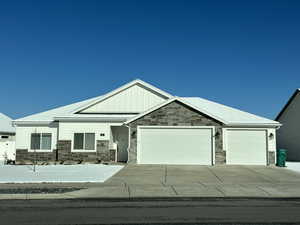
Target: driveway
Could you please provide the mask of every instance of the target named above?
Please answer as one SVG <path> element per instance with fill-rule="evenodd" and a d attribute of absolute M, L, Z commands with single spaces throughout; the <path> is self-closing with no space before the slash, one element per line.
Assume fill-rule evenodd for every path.
<path fill-rule="evenodd" d="M 177 166 L 155 165 L 127 165 L 124 169 L 120 171 L 114 176 L 103 184 L 109 186 L 123 185 L 127 190 L 131 196 L 139 197 L 158 196 L 166 196 L 170 197 L 175 196 L 198 197 L 300 197 L 300 173 L 289 170 L 285 168 L 258 166 Z"/>
<path fill-rule="evenodd" d="M 188 198 L 207 197 L 220 198 L 227 197 L 234 198 L 238 197 L 245 198 L 300 198 L 300 173 L 285 168 L 258 166 L 177 166 L 155 165 L 127 165 L 104 183 L 65 183 L 39 184 L 39 187 L 46 187 L 50 188 L 63 187 L 80 187 L 84 189 L 63 194 L 49 194 L 17 195 L 9 196 L 0 194 L 0 198 L 19 199 L 70 198 L 114 198 L 112 199 L 121 198 L 125 199 L 136 198 Z M 33 185 L 36 187 L 36 184 L 2 184 L 0 189 L 17 188 L 29 188 Z"/>

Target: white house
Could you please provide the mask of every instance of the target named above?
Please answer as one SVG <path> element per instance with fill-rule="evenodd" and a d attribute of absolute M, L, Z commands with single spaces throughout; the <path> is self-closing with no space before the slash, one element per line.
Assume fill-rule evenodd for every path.
<path fill-rule="evenodd" d="M 16 151 L 17 161 L 32 160 L 34 156 L 40 161 L 59 160 L 88 160 L 114 161 L 143 164 L 183 164 L 206 165 L 225 164 L 264 165 L 274 164 L 275 160 L 276 140 L 276 130 L 280 125 L 280 123 L 198 97 L 176 97 L 141 80 L 135 80 L 104 95 L 50 110 L 15 120 L 16 130 Z"/>
<path fill-rule="evenodd" d="M 15 158 L 15 129 L 12 125 L 12 119 L 2 113 L 0 113 L 0 161 L 2 161 L 6 159 L 13 160 L 14 162 Z"/>
<path fill-rule="evenodd" d="M 275 120 L 283 124 L 281 128 L 277 131 L 278 148 L 286 149 L 288 153 L 287 154 L 287 159 L 291 161 L 300 161 L 300 135 L 299 131 L 300 127 L 300 89 L 297 89 L 293 94 L 277 116 Z"/>

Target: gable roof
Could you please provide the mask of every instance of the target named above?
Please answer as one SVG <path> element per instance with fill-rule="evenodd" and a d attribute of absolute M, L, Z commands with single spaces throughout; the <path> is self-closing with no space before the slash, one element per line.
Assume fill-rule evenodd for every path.
<path fill-rule="evenodd" d="M 300 91 L 300 89 L 296 89 L 295 91 L 288 101 L 284 106 L 277 116 L 276 116 L 275 120 L 278 121 L 282 115 L 289 106 L 293 101 L 297 95 Z"/>
<path fill-rule="evenodd" d="M 11 133 L 15 133 L 15 126 L 14 128 L 12 124 L 12 120 L 11 118 L 7 116 L 2 113 L 0 113 L 0 132 Z"/>
<path fill-rule="evenodd" d="M 173 96 L 143 81 L 137 79 L 130 82 L 104 95 L 99 96 L 82 101 L 63 106 L 42 112 L 27 116 L 13 121 L 15 124 L 26 123 L 34 123 L 45 124 L 53 122 L 56 119 L 68 119 L 68 120 L 77 118 L 79 121 L 79 118 L 87 120 L 89 119 L 100 120 L 108 119 L 125 121 L 128 118 L 134 116 L 134 115 L 108 115 L 103 114 L 101 115 L 89 115 L 75 114 L 81 111 L 110 97 L 134 85 L 138 84 L 143 86 L 146 88 L 150 89 L 159 94 L 168 98 L 174 97 Z"/>
<path fill-rule="evenodd" d="M 46 111 L 31 115 L 21 118 L 14 120 L 15 123 L 22 122 L 52 122 L 54 117 L 56 116 L 60 116 L 69 115 L 71 111 L 72 111 L 93 101 L 97 98 L 99 98 L 100 97 L 96 97 L 74 103 L 56 108 Z"/>
<path fill-rule="evenodd" d="M 82 120 L 89 121 L 120 121 L 128 123 L 161 107 L 171 102 L 176 100 L 195 109 L 200 112 L 207 115 L 216 120 L 221 122 L 226 125 L 231 126 L 237 125 L 254 126 L 280 126 L 281 124 L 275 121 L 249 113 L 224 105 L 198 97 L 175 97 L 140 80 L 135 80 L 107 94 L 71 104 L 46 111 L 21 118 L 14 121 L 15 124 L 21 123 L 47 124 L 57 120 L 74 120 L 78 121 Z M 82 110 L 106 99 L 135 84 L 140 84 L 168 98 L 163 102 L 140 114 L 124 114 L 120 115 L 104 114 L 94 114 L 88 115 L 75 113 Z"/>
<path fill-rule="evenodd" d="M 125 122 L 126 125 L 156 110 L 174 101 L 178 101 L 218 121 L 223 123 L 224 125 L 233 126 L 239 125 L 252 126 L 280 126 L 280 123 L 272 120 L 261 117 L 230 107 L 198 97 L 185 97 L 181 98 L 179 97 L 175 97 L 161 104 L 150 109 L 145 112 L 140 114 Z"/>
<path fill-rule="evenodd" d="M 84 106 L 78 108 L 73 111 L 72 113 L 77 113 L 86 109 L 107 99 L 123 91 L 124 90 L 129 88 L 135 85 L 140 85 L 155 92 L 160 95 L 165 97 L 166 98 L 170 98 L 174 97 L 172 95 L 157 88 L 141 80 L 137 79 L 135 80 L 134 80 L 106 94 Z"/>
<path fill-rule="evenodd" d="M 281 124 L 276 121 L 259 116 L 250 113 L 234 108 L 205 99 L 198 97 L 184 97 L 186 98 L 182 98 L 191 104 L 204 110 L 209 112 L 216 117 L 222 118 L 225 122 L 226 125 L 270 125 L 281 126 L 279 125 Z"/>
<path fill-rule="evenodd" d="M 177 101 L 194 109 L 211 117 L 212 118 L 225 124 L 227 122 L 222 119 L 223 118 L 216 117 L 216 116 L 211 114 L 211 113 L 197 107 L 184 100 L 183 98 L 175 97 L 173 98 L 168 100 L 156 106 L 151 108 L 143 113 L 139 114 L 131 119 L 125 122 L 125 124 L 128 124 L 150 113 L 162 107 L 171 103 L 172 102 Z"/>

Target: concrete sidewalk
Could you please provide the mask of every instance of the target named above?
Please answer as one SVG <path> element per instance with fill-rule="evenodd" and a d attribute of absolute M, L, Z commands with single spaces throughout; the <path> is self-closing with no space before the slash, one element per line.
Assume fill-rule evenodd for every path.
<path fill-rule="evenodd" d="M 148 198 L 203 198 L 207 197 L 218 198 L 226 197 L 227 198 L 300 198 L 300 173 L 295 172 L 284 168 L 257 166 L 215 166 L 211 167 L 205 166 L 175 166 L 153 165 L 128 165 L 114 176 L 104 183 L 94 184 L 64 184 L 62 186 L 75 187 L 81 187 L 84 189 L 76 191 L 60 194 L 10 194 L 0 195 L 0 199 L 63 199 L 86 198 L 119 199 Z M 17 188 L 13 183 L 5 185 L 0 185 L 0 188 Z M 61 187 L 62 184 L 43 184 L 44 187 Z M 25 188 L 31 186 L 27 184 Z M 39 187 L 36 183 L 34 186 Z M 17 187 L 22 188 L 22 185 Z"/>

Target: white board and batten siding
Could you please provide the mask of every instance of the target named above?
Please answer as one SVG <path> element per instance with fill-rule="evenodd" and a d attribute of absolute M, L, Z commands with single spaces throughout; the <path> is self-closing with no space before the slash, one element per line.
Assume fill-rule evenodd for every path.
<path fill-rule="evenodd" d="M 34 133 L 51 133 L 51 150 L 39 150 L 39 152 L 48 152 L 54 150 L 52 149 L 56 149 L 57 139 L 58 124 L 57 123 L 50 126 L 24 126 L 18 125 L 16 128 L 16 149 L 27 149 L 30 151 L 35 151 L 31 149 L 31 134 Z"/>
<path fill-rule="evenodd" d="M 215 144 L 213 135 L 214 133 L 214 127 L 199 127 L 195 126 L 190 127 L 172 126 L 138 126 L 137 137 L 137 164 L 160 164 L 203 165 L 210 165 L 214 164 L 214 146 Z"/>
<path fill-rule="evenodd" d="M 73 152 L 74 134 L 75 133 L 95 133 L 95 141 L 100 140 L 109 140 L 111 143 L 112 137 L 111 130 L 111 126 L 120 126 L 123 124 L 122 123 L 92 122 L 60 122 L 59 125 L 59 140 L 71 140 L 72 142 L 72 150 Z M 83 150 L 86 151 L 88 150 Z"/>
<path fill-rule="evenodd" d="M 161 103 L 166 100 L 166 98 L 158 94 L 139 85 L 134 85 L 112 96 L 81 111 L 81 113 L 121 113 L 119 112 L 126 113 L 138 113 L 143 112 L 150 108 L 151 108 Z"/>
<path fill-rule="evenodd" d="M 223 148 L 226 152 L 226 164 L 233 165 L 267 165 L 268 157 L 268 151 L 272 152 L 276 151 L 276 133 L 275 129 L 261 128 L 223 128 Z M 270 133 L 274 133 L 271 139 L 269 136 Z"/>

